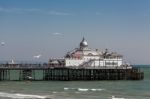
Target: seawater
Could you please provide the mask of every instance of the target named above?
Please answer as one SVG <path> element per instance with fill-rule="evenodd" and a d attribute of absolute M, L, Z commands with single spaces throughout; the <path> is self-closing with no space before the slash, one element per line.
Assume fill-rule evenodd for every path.
<path fill-rule="evenodd" d="M 31 81 L 33 82 L 25 81 L 0 81 L 0 99 L 112 99 L 112 95 L 113 96 L 119 99 L 119 98 L 126 99 L 150 99 L 150 68 L 142 68 L 142 71 L 144 71 L 144 80 L 136 81 L 127 81 L 123 80 L 109 81 Z"/>

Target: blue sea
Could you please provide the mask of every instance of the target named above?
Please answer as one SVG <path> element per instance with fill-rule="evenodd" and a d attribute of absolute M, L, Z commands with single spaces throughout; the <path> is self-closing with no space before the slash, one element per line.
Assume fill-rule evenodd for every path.
<path fill-rule="evenodd" d="M 144 71 L 144 80 L 136 81 L 127 81 L 123 80 L 113 81 L 31 81 L 0 81 L 0 99 L 150 99 L 150 68 L 141 68 L 142 71 Z M 111 98 L 114 96 L 116 98 Z"/>

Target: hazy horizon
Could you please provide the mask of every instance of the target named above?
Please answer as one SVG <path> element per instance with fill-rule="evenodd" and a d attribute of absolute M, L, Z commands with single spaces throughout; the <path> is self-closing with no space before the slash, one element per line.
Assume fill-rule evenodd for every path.
<path fill-rule="evenodd" d="M 0 0 L 0 43 L 1 41 L 0 50 L 0 61 L 15 59 L 13 60 L 36 61 L 48 61 L 49 58 L 57 58 L 62 57 L 69 51 L 77 47 L 84 36 L 87 41 L 90 48 L 95 49 L 104 49 L 108 48 L 110 51 L 114 51 L 119 53 L 123 55 L 126 61 L 132 64 L 150 64 L 150 46 L 148 45 L 150 42 L 150 27 L 150 1 L 148 0 L 51 0 L 47 1 L 37 0 Z M 34 57 L 34 56 L 42 55 L 39 59 Z"/>

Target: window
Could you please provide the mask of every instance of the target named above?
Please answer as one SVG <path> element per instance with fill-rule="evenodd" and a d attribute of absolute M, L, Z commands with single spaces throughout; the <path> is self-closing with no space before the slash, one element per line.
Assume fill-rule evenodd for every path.
<path fill-rule="evenodd" d="M 91 53 L 89 53 L 88 56 L 93 56 L 93 54 Z"/>

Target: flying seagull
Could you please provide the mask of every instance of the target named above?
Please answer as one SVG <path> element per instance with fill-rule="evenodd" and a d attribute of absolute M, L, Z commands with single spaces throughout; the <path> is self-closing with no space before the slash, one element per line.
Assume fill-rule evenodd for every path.
<path fill-rule="evenodd" d="M 38 54 L 40 55 L 34 56 L 33 57 L 38 59 L 43 55 Z"/>
<path fill-rule="evenodd" d="M 10 63 L 9 61 L 9 64 L 15 64 L 14 60 L 12 59 Z"/>
<path fill-rule="evenodd" d="M 28 80 L 32 80 L 33 78 L 30 76 L 26 76 L 26 77 Z"/>
<path fill-rule="evenodd" d="M 4 46 L 5 44 L 5 42 L 1 42 L 1 46 Z"/>
<path fill-rule="evenodd" d="M 57 35 L 64 35 L 62 33 L 56 32 L 54 33 L 51 34 L 56 36 Z"/>

